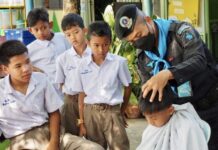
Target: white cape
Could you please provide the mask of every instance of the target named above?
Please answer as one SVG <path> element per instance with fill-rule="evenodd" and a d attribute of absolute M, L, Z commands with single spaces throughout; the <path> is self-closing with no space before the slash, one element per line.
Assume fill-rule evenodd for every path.
<path fill-rule="evenodd" d="M 187 104 L 179 105 L 173 105 L 175 109 L 175 111 L 168 123 L 161 127 L 155 127 L 151 125 L 147 125 L 149 126 L 144 130 L 142 137 L 142 140 L 140 144 L 137 148 L 137 150 L 208 150 L 207 142 L 209 141 L 210 133 L 210 128 L 208 124 L 204 121 L 200 119 L 194 108 L 190 103 L 185 103 Z"/>

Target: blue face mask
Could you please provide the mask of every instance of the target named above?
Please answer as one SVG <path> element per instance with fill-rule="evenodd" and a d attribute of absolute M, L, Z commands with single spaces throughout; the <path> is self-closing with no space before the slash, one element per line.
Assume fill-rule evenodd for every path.
<path fill-rule="evenodd" d="M 142 37 L 134 42 L 133 41 L 133 46 L 137 48 L 137 49 L 148 50 L 152 50 L 152 49 L 154 46 L 155 42 L 155 38 L 154 34 L 149 32 L 148 35 Z"/>

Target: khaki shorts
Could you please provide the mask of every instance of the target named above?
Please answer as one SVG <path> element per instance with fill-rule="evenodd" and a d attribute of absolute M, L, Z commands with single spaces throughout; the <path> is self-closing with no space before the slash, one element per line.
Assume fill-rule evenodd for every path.
<path fill-rule="evenodd" d="M 61 121 L 63 128 L 64 126 L 65 132 L 66 133 L 70 133 L 74 135 L 79 135 L 79 127 L 77 125 L 77 119 L 79 119 L 78 102 L 78 95 L 69 95 L 65 94 L 64 97 L 64 104 L 61 110 Z"/>
<path fill-rule="evenodd" d="M 36 127 L 23 134 L 17 136 L 13 138 L 11 138 L 11 143 L 8 149 L 6 150 L 46 150 L 49 143 L 50 135 L 48 124 L 43 125 L 38 127 Z M 91 150 L 103 150 L 103 148 L 99 145 L 90 141 L 84 139 L 80 137 L 75 136 L 70 134 L 67 134 L 63 133 L 64 130 L 60 131 L 62 132 L 60 137 L 60 150 L 75 150 L 73 149 L 80 150 L 90 150 L 91 147 Z"/>
<path fill-rule="evenodd" d="M 85 104 L 84 109 L 84 119 L 85 125 L 87 132 L 87 138 L 92 141 L 97 143 L 104 147 L 106 150 L 108 146 L 110 150 L 129 150 L 129 142 L 125 128 L 123 118 L 120 112 L 120 105 L 111 106 L 106 104 Z"/>

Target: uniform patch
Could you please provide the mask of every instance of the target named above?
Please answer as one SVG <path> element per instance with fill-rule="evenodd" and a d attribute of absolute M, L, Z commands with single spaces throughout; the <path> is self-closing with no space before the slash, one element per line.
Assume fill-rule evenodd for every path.
<path fill-rule="evenodd" d="M 193 39 L 193 35 L 190 33 L 186 33 L 185 38 L 190 41 L 191 40 Z"/>
<path fill-rule="evenodd" d="M 190 28 L 190 26 L 189 25 L 183 24 L 179 29 L 177 32 L 179 35 L 186 29 Z"/>
<path fill-rule="evenodd" d="M 127 17 L 128 16 L 124 16 L 120 18 L 120 23 L 119 21 L 120 25 L 124 28 L 126 28 L 130 29 L 132 25 L 133 22 L 132 19 Z"/>

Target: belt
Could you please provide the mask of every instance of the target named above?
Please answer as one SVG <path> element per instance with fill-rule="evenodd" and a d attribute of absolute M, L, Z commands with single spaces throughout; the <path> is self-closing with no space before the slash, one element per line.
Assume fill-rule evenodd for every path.
<path fill-rule="evenodd" d="M 101 103 L 97 104 L 85 104 L 85 106 L 90 107 L 93 109 L 98 110 L 108 110 L 114 108 L 119 108 L 120 106 L 120 104 L 115 105 L 111 105 L 104 103 Z"/>

